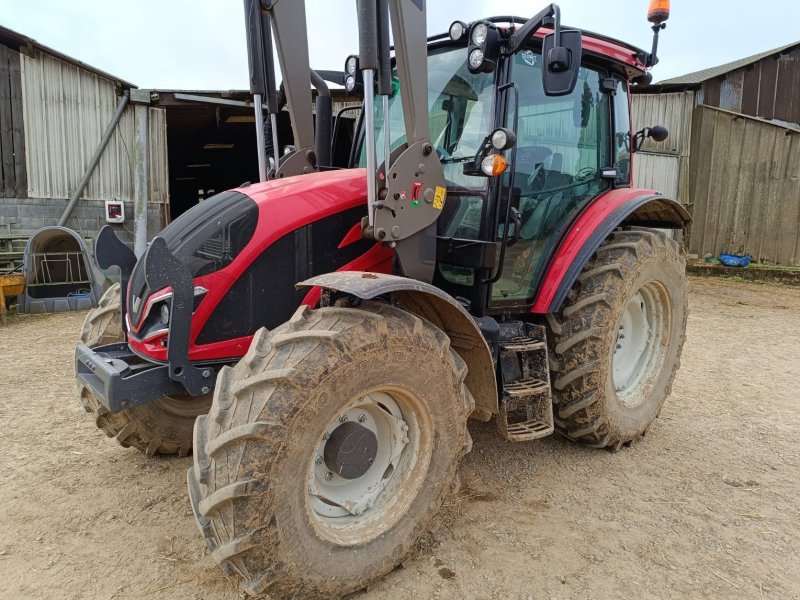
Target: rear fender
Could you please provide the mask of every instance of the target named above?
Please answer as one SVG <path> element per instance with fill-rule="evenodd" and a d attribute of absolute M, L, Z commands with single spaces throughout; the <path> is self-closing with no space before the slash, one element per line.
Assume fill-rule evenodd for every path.
<path fill-rule="evenodd" d="M 429 321 L 447 334 L 453 349 L 467 363 L 468 371 L 465 383 L 475 399 L 477 410 L 494 414 L 498 413 L 498 402 L 493 360 L 490 349 L 473 318 L 455 299 L 433 285 L 398 276 L 374 273 L 356 272 L 336 272 L 317 276 L 297 284 L 297 287 L 316 287 L 348 294 L 364 299 L 371 299 L 382 295 L 391 294 L 405 310 Z"/>
<path fill-rule="evenodd" d="M 679 202 L 665 197 L 651 190 L 631 189 L 615 189 L 600 197 L 581 214 L 566 234 L 548 266 L 531 312 L 543 314 L 557 312 L 562 306 L 570 290 L 584 267 L 606 238 L 619 226 L 638 226 L 669 229 L 684 229 L 691 221 L 691 216 Z"/>

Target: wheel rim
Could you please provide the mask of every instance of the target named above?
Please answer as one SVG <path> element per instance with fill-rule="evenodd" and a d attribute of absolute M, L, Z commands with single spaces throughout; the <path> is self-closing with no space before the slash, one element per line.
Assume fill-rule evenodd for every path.
<path fill-rule="evenodd" d="M 211 395 L 207 394 L 202 396 L 194 397 L 188 394 L 182 394 L 171 396 L 164 396 L 153 401 L 153 404 L 157 405 L 167 412 L 177 416 L 194 418 L 201 415 L 207 414 L 211 404 Z"/>
<path fill-rule="evenodd" d="M 396 386 L 387 386 L 372 390 L 354 399 L 324 429 L 308 463 L 306 492 L 307 508 L 316 531 L 323 537 L 340 545 L 355 545 L 367 542 L 394 526 L 407 511 L 418 493 L 428 471 L 432 450 L 432 419 L 426 403 L 413 392 Z M 359 451 L 370 446 L 374 436 L 375 445 L 362 454 L 347 452 L 353 447 L 342 441 L 350 432 L 358 441 L 356 445 Z M 357 455 L 356 464 L 341 464 L 334 457 L 344 457 L 343 463 Z"/>
<path fill-rule="evenodd" d="M 658 282 L 648 282 L 639 289 L 630 300 L 621 317 L 615 342 L 612 364 L 614 386 L 621 403 L 630 408 L 636 408 L 645 402 L 652 392 L 652 387 L 662 366 L 671 324 L 670 317 L 671 313 L 669 297 L 664 287 Z"/>

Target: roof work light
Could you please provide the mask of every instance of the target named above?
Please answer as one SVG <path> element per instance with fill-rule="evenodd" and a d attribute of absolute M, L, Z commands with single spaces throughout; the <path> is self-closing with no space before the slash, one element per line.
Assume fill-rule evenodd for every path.
<path fill-rule="evenodd" d="M 486 72 L 492 72 L 496 67 L 500 51 L 500 34 L 496 27 L 493 23 L 486 21 L 478 21 L 471 25 L 469 31 L 468 66 L 471 73 Z"/>
<path fill-rule="evenodd" d="M 356 92 L 359 87 L 362 83 L 361 78 L 361 73 L 359 69 L 359 58 L 355 55 L 351 55 L 346 58 L 344 73 L 344 86 L 348 94 L 352 94 Z"/>
<path fill-rule="evenodd" d="M 453 22 L 450 26 L 449 31 L 450 39 L 453 41 L 458 41 L 462 39 L 466 33 L 468 29 L 468 24 L 458 20 Z"/>

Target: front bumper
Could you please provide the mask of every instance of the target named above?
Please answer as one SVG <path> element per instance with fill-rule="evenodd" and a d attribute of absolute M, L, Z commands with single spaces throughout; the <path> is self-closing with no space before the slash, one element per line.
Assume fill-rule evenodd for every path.
<path fill-rule="evenodd" d="M 145 361 L 133 353 L 126 343 L 117 343 L 92 348 L 80 343 L 75 350 L 75 369 L 79 381 L 93 392 L 102 405 L 113 413 L 122 411 L 167 395 L 186 393 L 185 387 L 179 382 L 170 379 L 168 366 Z"/>

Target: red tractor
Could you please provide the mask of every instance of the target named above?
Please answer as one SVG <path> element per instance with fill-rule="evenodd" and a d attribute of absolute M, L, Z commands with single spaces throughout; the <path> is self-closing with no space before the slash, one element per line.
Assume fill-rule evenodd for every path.
<path fill-rule="evenodd" d="M 319 96 L 315 134 L 309 82 L 324 90 L 297 41 L 307 38 L 303 2 L 248 1 L 253 89 L 272 106 L 277 102 L 270 57 L 274 32 L 295 139 L 290 153 L 279 158 L 270 180 L 221 193 L 179 217 L 156 237 L 139 261 L 106 229 L 96 241 L 100 266 L 119 265 L 122 281 L 87 318 L 75 356 L 80 397 L 105 433 L 148 453 L 194 455 L 187 479 L 194 513 L 212 555 L 226 573 L 241 575 L 246 591 L 278 597 L 337 596 L 360 589 L 392 569 L 419 539 L 457 483 L 458 461 L 472 447 L 466 421 L 495 419 L 501 436 L 521 442 L 557 433 L 588 446 L 616 449 L 645 434 L 669 394 L 684 340 L 687 311 L 685 264 L 678 244 L 665 230 L 681 230 L 690 218 L 674 199 L 632 186 L 632 157 L 645 136 L 666 137 L 662 127 L 630 132 L 629 87 L 647 83 L 668 9 L 666 0 L 654 0 L 649 16 L 656 36 L 650 53 L 594 33 L 562 28 L 556 4 L 530 19 L 499 18 L 453 23 L 448 34 L 426 39 L 425 0 L 358 0 L 359 54 L 348 58 L 341 82 L 351 91 L 363 90 L 364 106 L 348 168 L 331 167 L 329 122 Z M 390 58 L 390 22 L 396 54 Z"/>

